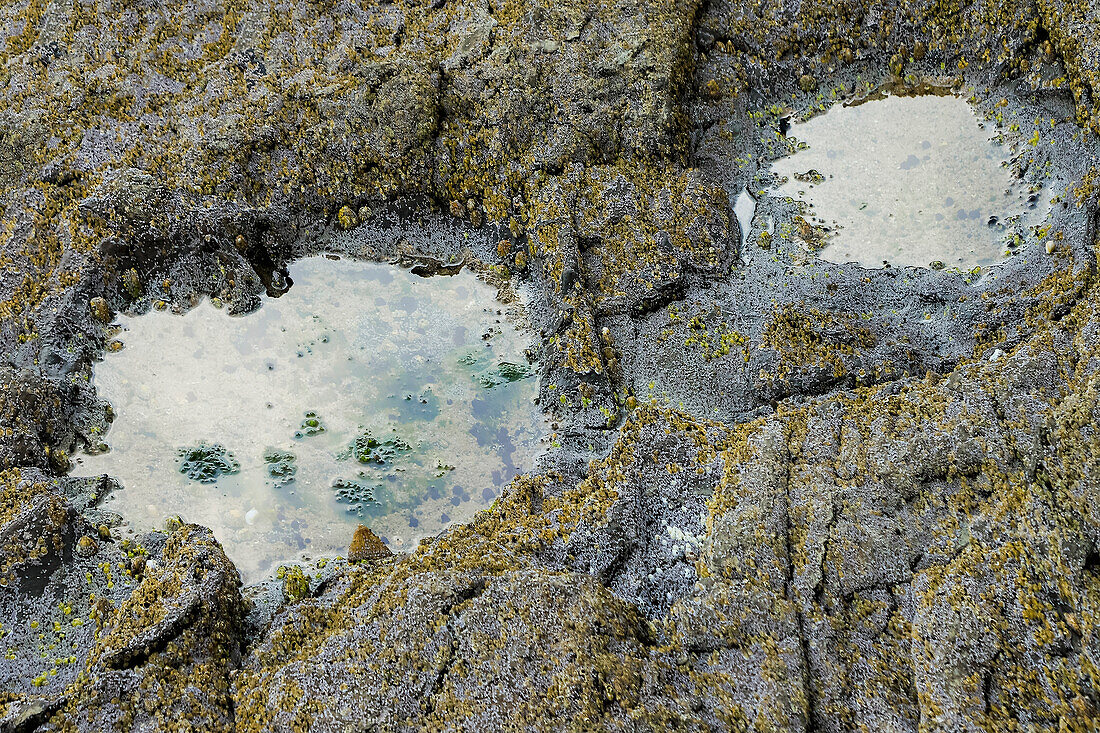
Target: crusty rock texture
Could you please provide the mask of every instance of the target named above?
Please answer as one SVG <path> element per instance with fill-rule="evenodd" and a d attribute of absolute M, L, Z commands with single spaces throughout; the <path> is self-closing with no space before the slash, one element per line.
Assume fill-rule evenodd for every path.
<path fill-rule="evenodd" d="M 1100 48 L 1096 5 L 1062 0 L 837 2 L 417 0 L 310 3 L 17 1 L 0 12 L 0 731 L 204 730 L 247 731 L 456 730 L 1095 731 L 1100 725 L 1100 291 L 1096 278 Z M 550 450 L 489 509 L 402 557 L 375 550 L 246 588 L 210 531 L 178 520 L 135 541 L 120 539 L 119 518 L 98 505 L 115 481 L 67 476 L 74 452 L 98 449 L 115 413 L 95 394 L 91 368 L 110 343 L 114 314 L 188 308 L 209 296 L 244 314 L 290 287 L 286 263 L 319 252 L 412 264 L 427 275 L 459 256 L 511 299 L 522 285 L 537 341 L 541 405 L 554 429 Z M 880 94 L 959 93 L 995 125 L 1013 151 L 1007 167 L 1023 188 L 1057 195 L 1043 225 L 1014 232 L 1013 255 L 990 273 L 833 265 L 814 256 L 821 237 L 794 202 L 773 196 L 769 160 L 792 151 L 785 120 Z M 730 204 L 743 189 L 757 198 L 755 220 L 742 231 Z"/>

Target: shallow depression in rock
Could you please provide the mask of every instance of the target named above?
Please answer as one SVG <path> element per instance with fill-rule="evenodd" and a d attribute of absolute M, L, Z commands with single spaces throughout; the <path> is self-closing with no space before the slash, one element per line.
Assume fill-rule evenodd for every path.
<path fill-rule="evenodd" d="M 81 458 L 78 473 L 114 475 L 125 487 L 111 495 L 104 507 L 121 513 L 136 532 L 160 526 L 173 515 L 212 527 L 247 580 L 258 579 L 279 563 L 300 557 L 345 552 L 355 524 L 363 521 L 398 552 L 489 505 L 513 476 L 530 467 L 541 443 L 541 418 L 533 402 L 538 386 L 524 354 L 530 340 L 506 318 L 492 288 L 468 272 L 425 280 L 393 266 L 318 258 L 300 261 L 290 268 L 296 286 L 252 315 L 232 318 L 207 301 L 181 317 L 161 311 L 122 320 L 124 348 L 96 366 L 95 385 L 118 414 L 107 436 L 110 452 Z"/>
<path fill-rule="evenodd" d="M 773 163 L 773 171 L 784 181 L 778 192 L 809 204 L 805 217 L 811 227 L 802 238 L 820 248 L 820 257 L 836 263 L 857 262 L 868 267 L 942 265 L 962 269 L 989 266 L 1006 258 L 1028 220 L 1047 211 L 1036 204 L 1040 196 L 1014 180 L 1003 164 L 1011 152 L 991 139 L 994 129 L 981 124 L 967 102 L 955 96 L 888 97 L 851 106 L 837 105 L 825 113 L 793 126 L 789 135 L 806 147 Z"/>

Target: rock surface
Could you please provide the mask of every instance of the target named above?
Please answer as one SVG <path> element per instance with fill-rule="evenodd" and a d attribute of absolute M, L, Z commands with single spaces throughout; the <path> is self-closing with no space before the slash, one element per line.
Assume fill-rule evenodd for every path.
<path fill-rule="evenodd" d="M 265 5 L 155 1 L 142 4 L 7 2 L 0 17 L 0 579 L 0 730 L 386 730 L 453 729 L 1089 731 L 1100 727 L 1100 288 L 1097 284 L 1097 9 L 1087 3 L 710 2 L 592 3 L 497 0 Z M 98 448 L 114 412 L 94 394 L 92 366 L 110 342 L 112 313 L 186 308 L 211 295 L 243 314 L 288 288 L 287 262 L 316 251 L 403 262 L 466 261 L 509 295 L 522 281 L 533 294 L 526 314 L 540 335 L 540 402 L 556 429 L 555 446 L 490 509 L 403 557 L 375 553 L 246 589 L 210 531 L 180 522 L 132 541 L 119 539 L 118 518 L 96 506 L 114 482 L 66 477 L 75 451 Z M 844 99 L 954 87 L 997 124 L 1016 151 L 1008 167 L 1024 186 L 1053 186 L 1058 197 L 1042 229 L 1022 232 L 1016 254 L 986 276 L 924 268 L 870 270 L 821 262 L 797 204 L 771 196 L 767 161 L 790 150 L 785 121 Z M 753 225 L 742 233 L 730 203 L 745 188 L 758 197 Z"/>

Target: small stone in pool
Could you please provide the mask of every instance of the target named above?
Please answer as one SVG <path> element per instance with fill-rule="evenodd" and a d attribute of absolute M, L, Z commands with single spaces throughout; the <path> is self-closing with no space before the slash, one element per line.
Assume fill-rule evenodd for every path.
<path fill-rule="evenodd" d="M 348 550 L 348 560 L 353 563 L 370 561 L 384 558 L 389 556 L 393 553 L 376 534 L 361 523 L 356 530 Z"/>

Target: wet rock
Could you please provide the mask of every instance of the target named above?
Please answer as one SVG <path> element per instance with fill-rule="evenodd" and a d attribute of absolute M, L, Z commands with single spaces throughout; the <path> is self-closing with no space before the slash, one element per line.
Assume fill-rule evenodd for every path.
<path fill-rule="evenodd" d="M 610 456 L 597 466 L 593 482 L 604 476 L 614 482 L 615 492 L 606 508 L 601 507 L 594 522 L 581 522 L 564 544 L 573 568 L 595 576 L 620 596 L 632 600 L 648 617 L 661 618 L 676 601 L 690 594 L 699 577 L 694 562 L 707 533 L 705 526 L 707 501 L 719 481 L 723 468 L 711 445 L 721 441 L 723 428 L 718 425 L 691 425 L 692 432 L 684 431 L 680 416 L 645 406 L 632 412 Z M 709 441 L 700 446 L 696 438 L 705 435 Z"/>
<path fill-rule="evenodd" d="M 118 548 L 106 543 L 94 557 L 81 554 L 78 537 L 87 537 L 93 530 L 58 491 L 59 482 L 29 469 L 16 472 L 0 472 L 0 576 L 0 614 L 4 619 L 5 655 L 0 661 L 0 685 L 9 694 L 18 695 L 29 707 L 17 705 L 7 711 L 9 719 L 41 720 L 37 711 L 52 713 L 61 705 L 65 688 L 76 678 L 94 646 L 99 604 L 111 604 L 130 593 L 129 577 L 116 569 L 124 557 Z M 79 584 L 71 583 L 76 576 L 82 580 Z"/>
<path fill-rule="evenodd" d="M 109 175 L 92 195 L 82 201 L 80 208 L 103 219 L 119 218 L 136 225 L 147 225 L 165 222 L 165 211 L 169 198 L 168 189 L 148 172 L 137 168 L 125 168 Z"/>
<path fill-rule="evenodd" d="M 0 529 L 0 556 L 3 562 L 0 584 L 8 586 L 17 584 L 31 591 L 42 587 L 51 573 L 60 566 L 67 551 L 71 551 L 74 531 L 73 525 L 74 513 L 69 505 L 61 497 L 43 492 L 30 501 Z"/>
<path fill-rule="evenodd" d="M 55 445 L 68 445 L 75 440 L 75 430 L 72 422 L 65 420 L 57 407 L 59 400 L 70 396 L 81 403 L 91 414 L 94 410 L 87 396 L 74 394 L 71 385 L 64 385 L 67 380 L 48 376 L 39 369 L 16 370 L 0 365 L 0 422 L 5 428 L 0 434 L 0 469 L 16 466 L 45 468 L 51 463 L 47 440 L 52 437 Z"/>
<path fill-rule="evenodd" d="M 62 699 L 28 699 L 9 703 L 6 710 L 0 718 L 0 731 L 7 733 L 22 733 L 26 731 L 34 731 L 47 722 L 54 712 L 59 708 L 63 701 Z"/>

